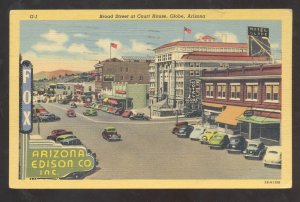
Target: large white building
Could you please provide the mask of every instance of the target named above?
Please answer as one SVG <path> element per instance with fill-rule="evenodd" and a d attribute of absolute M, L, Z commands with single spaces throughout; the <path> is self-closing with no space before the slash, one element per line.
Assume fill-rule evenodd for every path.
<path fill-rule="evenodd" d="M 165 44 L 155 49 L 155 62 L 150 64 L 150 70 L 149 103 L 154 104 L 162 100 L 167 99 L 169 105 L 175 109 L 183 109 L 184 105 L 190 108 L 197 108 L 198 104 L 185 104 L 185 98 L 188 98 L 190 94 L 190 79 L 200 80 L 201 76 L 201 71 L 205 69 L 209 70 L 219 68 L 233 68 L 239 66 L 246 66 L 256 64 L 266 64 L 271 63 L 270 57 L 262 56 L 257 56 L 255 57 L 249 56 L 248 49 L 249 51 L 248 43 L 232 43 L 216 42 L 214 38 L 207 35 L 196 41 L 178 41 Z M 199 93 L 197 97 L 201 96 Z"/>

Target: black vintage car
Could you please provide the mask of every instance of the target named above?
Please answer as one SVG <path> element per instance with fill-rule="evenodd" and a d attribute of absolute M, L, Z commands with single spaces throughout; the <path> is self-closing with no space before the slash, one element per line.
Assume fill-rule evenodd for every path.
<path fill-rule="evenodd" d="M 202 114 L 202 112 L 198 110 L 193 110 L 193 111 L 185 113 L 185 117 L 187 118 L 190 117 L 200 117 Z"/>
<path fill-rule="evenodd" d="M 131 120 L 150 120 L 150 118 L 143 113 L 138 113 L 134 115 L 132 115 L 128 118 Z"/>
<path fill-rule="evenodd" d="M 59 142 L 63 145 L 83 145 L 81 141 L 77 138 L 69 138 L 71 139 L 66 139 L 62 141 Z"/>
<path fill-rule="evenodd" d="M 190 135 L 194 129 L 194 127 L 190 125 L 185 125 L 181 127 L 178 131 L 179 132 L 174 133 L 178 136 L 177 137 L 185 138 L 189 138 Z"/>
<path fill-rule="evenodd" d="M 243 153 L 246 155 L 244 155 L 245 159 L 255 159 L 262 160 L 266 152 L 266 148 L 264 144 L 262 142 L 258 141 L 250 141 L 252 142 L 248 142 L 248 144 L 246 150 L 245 149 Z"/>
<path fill-rule="evenodd" d="M 241 153 L 245 150 L 247 146 L 247 142 L 245 138 L 243 136 L 237 135 L 239 136 L 234 136 L 230 138 L 230 142 L 228 146 L 228 153 Z"/>

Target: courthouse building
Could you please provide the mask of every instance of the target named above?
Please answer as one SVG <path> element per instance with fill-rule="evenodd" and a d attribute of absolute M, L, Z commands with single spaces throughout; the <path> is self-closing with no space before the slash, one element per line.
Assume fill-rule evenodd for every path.
<path fill-rule="evenodd" d="M 269 56 L 249 56 L 249 50 L 248 43 L 231 43 L 217 42 L 214 37 L 205 36 L 196 41 L 178 41 L 165 44 L 155 49 L 155 62 L 150 64 L 149 96 L 149 104 L 154 105 L 158 102 L 166 99 L 172 108 L 181 110 L 185 107 L 192 108 L 199 108 L 199 102 L 194 104 L 187 104 L 184 100 L 190 96 L 190 84 L 191 80 L 199 80 L 201 77 L 201 72 L 204 68 L 208 70 L 219 69 L 234 68 L 242 66 L 247 66 L 257 64 L 267 64 L 272 62 Z M 197 97 L 200 101 L 200 92 Z"/>

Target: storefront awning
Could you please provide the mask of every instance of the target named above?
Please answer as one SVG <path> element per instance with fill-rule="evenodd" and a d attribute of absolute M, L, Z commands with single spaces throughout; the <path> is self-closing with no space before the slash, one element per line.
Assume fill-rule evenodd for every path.
<path fill-rule="evenodd" d="M 210 107 L 222 108 L 224 105 L 221 104 L 211 103 L 206 102 L 202 102 L 202 105 Z"/>
<path fill-rule="evenodd" d="M 217 122 L 226 124 L 231 125 L 237 125 L 238 121 L 237 118 L 241 116 L 248 108 L 244 107 L 232 106 L 226 106 L 226 109 L 222 112 L 220 114 L 215 120 Z"/>
<path fill-rule="evenodd" d="M 271 118 L 258 116 L 254 116 L 246 117 L 243 115 L 242 115 L 236 119 L 240 121 L 247 122 L 257 124 L 280 124 L 280 119 Z"/>

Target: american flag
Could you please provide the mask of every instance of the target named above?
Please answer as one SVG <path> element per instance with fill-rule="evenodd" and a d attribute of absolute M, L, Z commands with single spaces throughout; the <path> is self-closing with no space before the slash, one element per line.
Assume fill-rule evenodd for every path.
<path fill-rule="evenodd" d="M 115 43 L 111 43 L 111 47 L 116 48 L 119 46 Z"/>
<path fill-rule="evenodd" d="M 192 31 L 190 31 L 192 30 L 186 27 L 184 27 L 184 32 L 190 34 L 191 34 Z"/>

